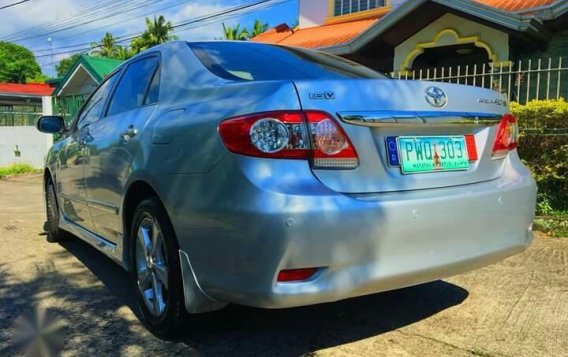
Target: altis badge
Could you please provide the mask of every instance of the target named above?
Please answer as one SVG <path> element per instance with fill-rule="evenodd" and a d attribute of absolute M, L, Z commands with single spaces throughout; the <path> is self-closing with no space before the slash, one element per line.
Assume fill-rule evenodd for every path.
<path fill-rule="evenodd" d="M 494 99 L 484 98 L 480 98 L 479 100 L 478 98 L 478 103 L 483 104 L 489 104 L 507 107 L 508 106 L 508 102 L 506 100 L 500 99 Z"/>

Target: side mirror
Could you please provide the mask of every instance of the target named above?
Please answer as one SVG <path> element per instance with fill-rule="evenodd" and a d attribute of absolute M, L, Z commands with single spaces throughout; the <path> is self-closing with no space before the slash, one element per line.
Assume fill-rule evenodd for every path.
<path fill-rule="evenodd" d="M 65 130 L 65 123 L 63 117 L 59 116 L 43 116 L 38 119 L 36 126 L 39 131 L 43 133 L 54 134 L 63 133 Z"/>

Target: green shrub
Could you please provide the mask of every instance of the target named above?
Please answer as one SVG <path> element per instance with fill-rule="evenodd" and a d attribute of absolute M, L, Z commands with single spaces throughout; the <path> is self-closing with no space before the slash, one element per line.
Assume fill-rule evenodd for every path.
<path fill-rule="evenodd" d="M 519 153 L 524 162 L 528 165 L 533 173 L 539 187 L 539 192 L 537 210 L 539 215 L 551 215 L 554 211 L 568 211 L 568 103 L 563 99 L 558 100 L 540 101 L 532 101 L 525 105 L 511 103 L 511 110 L 518 119 L 521 132 L 519 143 Z"/>
<path fill-rule="evenodd" d="M 0 167 L 0 179 L 9 176 L 23 174 L 38 172 L 39 170 L 36 169 L 30 165 L 26 164 L 12 164 L 12 165 L 4 167 Z"/>
<path fill-rule="evenodd" d="M 534 229 L 541 231 L 554 237 L 568 237 L 568 212 L 555 212 L 550 215 L 537 217 L 534 222 Z"/>
<path fill-rule="evenodd" d="M 529 130 L 532 132 L 553 132 L 559 129 L 566 131 L 568 128 L 568 102 L 562 98 L 557 100 L 535 100 L 523 105 L 513 102 L 511 104 L 512 113 L 516 115 L 519 120 L 519 125 L 522 130 Z"/>

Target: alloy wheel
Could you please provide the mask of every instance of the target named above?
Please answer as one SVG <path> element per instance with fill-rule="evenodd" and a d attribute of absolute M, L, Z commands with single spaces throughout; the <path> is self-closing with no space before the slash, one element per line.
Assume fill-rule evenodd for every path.
<path fill-rule="evenodd" d="M 136 248 L 137 285 L 142 295 L 145 304 L 149 311 L 156 317 L 160 317 L 164 312 L 167 305 L 168 283 L 168 269 L 165 252 L 164 238 L 158 224 L 153 218 L 147 217 L 141 221 L 137 231 Z"/>

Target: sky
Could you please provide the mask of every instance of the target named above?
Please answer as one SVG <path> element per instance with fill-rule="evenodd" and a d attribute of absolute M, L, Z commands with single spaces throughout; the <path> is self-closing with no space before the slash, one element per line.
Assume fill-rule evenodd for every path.
<path fill-rule="evenodd" d="M 0 41 L 15 42 L 28 48 L 35 54 L 44 74 L 55 77 L 55 65 L 61 60 L 81 50 L 87 50 L 90 43 L 99 41 L 108 31 L 116 37 L 133 35 L 142 32 L 145 28 L 144 18 L 162 15 L 175 25 L 201 17 L 229 10 L 239 6 L 256 3 L 261 0 L 97 0 L 28 0 L 20 4 L 5 8 L 1 7 L 19 2 L 22 0 L 0 0 Z M 297 23 L 298 13 L 298 0 L 270 0 L 265 3 L 212 19 L 189 24 L 173 33 L 181 40 L 210 40 L 223 38 L 222 24 L 232 26 L 237 24 L 250 28 L 257 18 L 273 27 L 282 23 L 293 24 Z M 125 46 L 129 41 L 120 43 Z"/>

